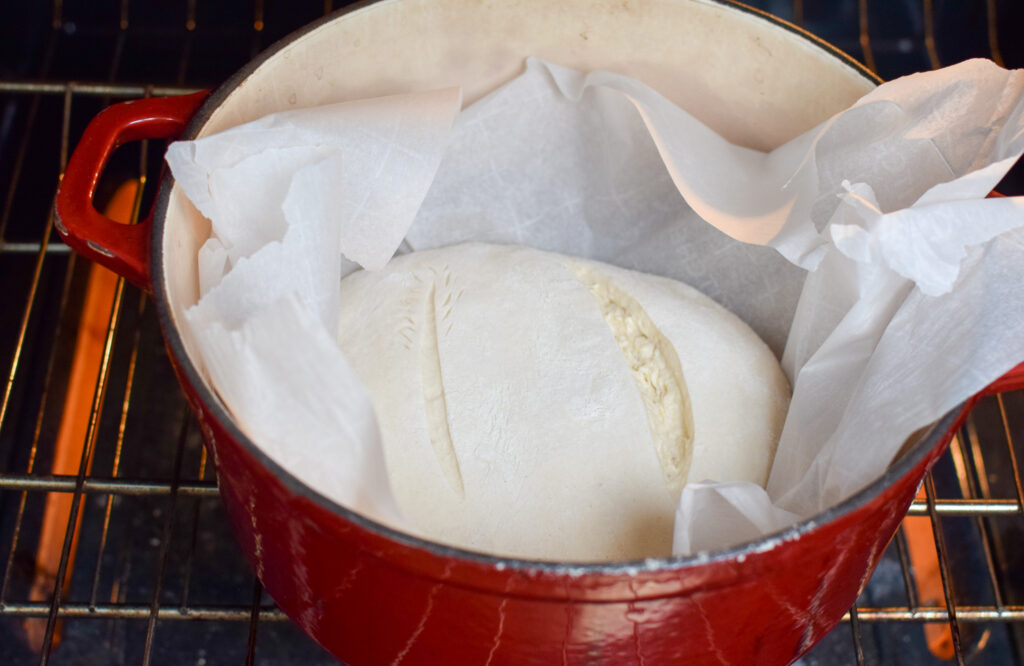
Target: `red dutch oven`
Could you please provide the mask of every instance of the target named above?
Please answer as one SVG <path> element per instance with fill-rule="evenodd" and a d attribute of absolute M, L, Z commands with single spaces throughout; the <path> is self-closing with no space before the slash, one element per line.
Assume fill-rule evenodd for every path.
<path fill-rule="evenodd" d="M 281 109 L 461 84 L 468 104 L 518 74 L 527 55 L 582 69 L 606 68 L 639 78 L 673 100 L 688 99 L 687 109 L 733 142 L 767 150 L 810 128 L 865 94 L 879 81 L 851 59 L 798 29 L 739 5 L 703 0 L 523 0 L 491 3 L 474 0 L 387 0 L 344 10 L 294 34 L 272 47 L 213 93 L 125 102 L 105 110 L 91 122 L 69 163 L 56 202 L 56 227 L 69 246 L 153 294 L 168 350 L 216 464 L 219 488 L 236 536 L 262 582 L 283 611 L 329 651 L 351 664 L 785 664 L 801 655 L 830 630 L 854 602 L 904 515 L 926 471 L 935 462 L 973 401 L 947 415 L 912 443 L 881 479 L 825 513 L 757 541 L 701 556 L 596 564 L 556 563 L 507 559 L 444 546 L 389 529 L 326 499 L 273 462 L 244 434 L 196 368 L 181 313 L 197 300 L 196 253 L 210 227 L 165 175 L 151 216 L 133 227 L 115 223 L 94 210 L 91 194 L 109 156 L 123 142 L 152 138 L 197 138 Z M 1020 366 L 989 389 L 1006 390 L 1024 385 Z"/>

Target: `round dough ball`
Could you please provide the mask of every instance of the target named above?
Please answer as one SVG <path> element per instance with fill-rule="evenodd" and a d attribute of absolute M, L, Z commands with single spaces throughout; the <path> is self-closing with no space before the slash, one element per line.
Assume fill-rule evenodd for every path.
<path fill-rule="evenodd" d="M 605 561 L 667 556 L 671 551 L 674 510 L 684 483 L 703 480 L 765 482 L 789 402 L 789 385 L 772 352 L 744 322 L 699 292 L 681 283 L 596 262 L 516 246 L 465 244 L 396 257 L 382 271 L 359 271 L 342 280 L 339 344 L 368 389 L 379 421 L 392 488 L 409 522 L 428 538 L 477 551 L 522 558 L 570 561 Z"/>

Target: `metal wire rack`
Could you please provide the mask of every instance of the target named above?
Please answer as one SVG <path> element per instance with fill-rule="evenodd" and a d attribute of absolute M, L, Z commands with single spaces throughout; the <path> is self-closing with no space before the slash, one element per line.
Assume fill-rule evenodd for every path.
<path fill-rule="evenodd" d="M 263 593 L 228 534 L 199 431 L 178 392 L 147 297 L 121 279 L 103 278 L 52 235 L 51 200 L 71 150 L 86 122 L 108 103 L 142 96 L 179 94 L 216 84 L 271 41 L 334 8 L 331 0 L 285 3 L 251 0 L 217 3 L 54 2 L 23 7 L 0 34 L 0 148 L 0 367 L 5 368 L 0 421 L 0 663 L 335 663 L 294 627 Z M 1017 458 L 1024 438 L 1024 391 L 983 399 L 935 469 L 862 596 L 837 628 L 802 661 L 807 664 L 1024 663 L 1024 572 L 1015 544 L 1024 530 L 1024 487 Z M 1001 0 L 945 4 L 937 0 L 765 1 L 757 6 L 810 29 L 855 55 L 886 78 L 980 54 L 1009 65 L 1024 62 L 1024 53 L 1002 51 L 1008 23 L 1024 27 L 1024 11 Z M 99 189 L 134 222 L 148 206 L 162 151 L 144 144 L 120 150 Z M 116 190 L 129 183 L 128 206 Z"/>

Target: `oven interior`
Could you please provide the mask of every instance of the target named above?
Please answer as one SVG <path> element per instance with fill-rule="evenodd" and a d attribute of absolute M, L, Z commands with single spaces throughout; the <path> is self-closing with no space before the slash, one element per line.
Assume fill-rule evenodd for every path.
<path fill-rule="evenodd" d="M 179 94 L 216 85 L 277 38 L 347 3 L 328 0 L 179 0 L 175 2 L 56 0 L 5 4 L 0 27 L 0 364 L 4 376 L 0 418 L 0 664 L 328 664 L 337 662 L 291 624 L 261 589 L 230 535 L 197 425 L 181 396 L 164 350 L 153 306 L 140 291 L 72 254 L 52 231 L 51 201 L 70 152 L 88 121 L 109 103 L 146 96 Z M 1017 546 L 1024 537 L 1024 494 L 1018 457 L 1024 457 L 1024 391 L 982 399 L 930 476 L 862 595 L 840 625 L 800 661 L 804 664 L 1024 664 L 1024 555 Z M 802 26 L 854 56 L 886 79 L 975 57 L 988 57 L 1009 67 L 1024 65 L 1024 6 L 1015 0 L 762 0 L 749 3 Z M 97 207 L 128 222 L 149 209 L 160 171 L 163 144 L 152 142 L 119 148 L 98 188 Z M 999 188 L 1005 194 L 1024 194 L 1024 169 L 1015 168 Z"/>

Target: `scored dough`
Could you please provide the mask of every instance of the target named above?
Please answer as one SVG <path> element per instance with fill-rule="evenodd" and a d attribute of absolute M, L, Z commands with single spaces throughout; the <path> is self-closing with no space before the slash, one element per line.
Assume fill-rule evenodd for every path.
<path fill-rule="evenodd" d="M 342 280 L 339 345 L 368 388 L 380 426 L 392 489 L 408 521 L 425 536 L 443 543 L 504 556 L 563 561 L 605 561 L 668 556 L 671 551 L 674 510 L 684 483 L 704 480 L 765 482 L 789 402 L 789 385 L 772 352 L 745 323 L 701 293 L 681 283 L 596 262 L 517 246 L 466 244 L 395 257 L 382 271 L 358 271 Z"/>

